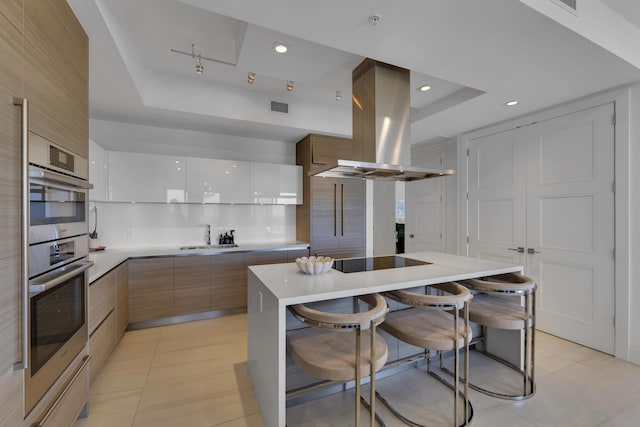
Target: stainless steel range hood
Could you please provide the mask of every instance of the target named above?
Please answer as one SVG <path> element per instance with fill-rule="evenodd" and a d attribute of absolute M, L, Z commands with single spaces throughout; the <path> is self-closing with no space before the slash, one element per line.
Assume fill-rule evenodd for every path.
<path fill-rule="evenodd" d="M 404 181 L 412 181 L 454 174 L 454 170 L 444 170 L 414 167 L 410 166 L 410 93 L 409 70 L 404 69 L 370 59 L 366 59 L 352 72 L 353 124 L 353 153 L 345 158 L 309 173 L 314 176 Z"/>

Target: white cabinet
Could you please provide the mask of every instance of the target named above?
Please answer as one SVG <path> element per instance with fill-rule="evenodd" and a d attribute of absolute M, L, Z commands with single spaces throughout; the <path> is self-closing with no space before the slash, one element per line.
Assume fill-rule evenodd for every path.
<path fill-rule="evenodd" d="M 187 158 L 187 174 L 186 178 L 187 202 L 192 203 L 251 203 L 250 194 L 250 166 L 249 162 L 199 158 Z"/>
<path fill-rule="evenodd" d="M 261 204 L 302 204 L 302 166 L 261 163 L 257 163 L 251 162 L 251 199 L 252 203 Z"/>
<path fill-rule="evenodd" d="M 185 157 L 110 151 L 108 155 L 109 164 L 108 185 L 108 200 L 122 202 L 150 202 L 173 203 L 185 202 Z"/>
<path fill-rule="evenodd" d="M 103 201 L 107 200 L 108 161 L 108 152 L 91 140 L 89 142 L 89 182 L 93 185 L 93 189 L 89 190 L 89 200 L 94 201 Z"/>

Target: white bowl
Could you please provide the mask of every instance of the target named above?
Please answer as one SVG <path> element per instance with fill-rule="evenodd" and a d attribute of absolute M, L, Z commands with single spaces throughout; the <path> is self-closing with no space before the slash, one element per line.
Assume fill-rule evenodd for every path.
<path fill-rule="evenodd" d="M 321 257 L 310 256 L 312 257 L 305 257 L 297 258 L 295 262 L 299 269 L 301 271 L 306 274 L 315 275 L 325 273 L 331 270 L 334 260 L 333 258 L 319 256 Z"/>

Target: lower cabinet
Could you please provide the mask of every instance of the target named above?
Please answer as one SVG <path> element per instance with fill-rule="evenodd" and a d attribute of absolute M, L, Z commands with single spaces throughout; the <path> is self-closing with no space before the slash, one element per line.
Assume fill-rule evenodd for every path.
<path fill-rule="evenodd" d="M 212 256 L 180 256 L 175 258 L 174 263 L 175 268 L 174 303 L 174 314 L 175 316 L 208 311 L 212 308 L 211 299 L 211 260 Z"/>
<path fill-rule="evenodd" d="M 243 308 L 247 307 L 246 271 L 245 253 L 231 253 L 227 254 L 212 256 L 212 310 L 227 310 Z"/>
<path fill-rule="evenodd" d="M 158 257 L 154 258 L 135 259 L 129 260 L 129 300 L 133 309 L 130 322 L 140 322 L 174 316 L 174 257 Z"/>
<path fill-rule="evenodd" d="M 89 327 L 89 353 L 91 357 L 89 365 L 89 382 L 93 383 L 127 326 L 129 316 L 128 263 L 124 262 L 89 285 L 88 323 Z"/>

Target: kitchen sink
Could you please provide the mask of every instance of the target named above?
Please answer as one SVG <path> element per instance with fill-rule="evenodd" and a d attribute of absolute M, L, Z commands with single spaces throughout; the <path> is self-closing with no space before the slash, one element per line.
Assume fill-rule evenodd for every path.
<path fill-rule="evenodd" d="M 187 250 L 206 249 L 213 249 L 234 248 L 239 246 L 236 244 L 222 244 L 220 245 L 211 245 L 189 246 L 184 246 L 180 247 L 180 250 Z"/>

